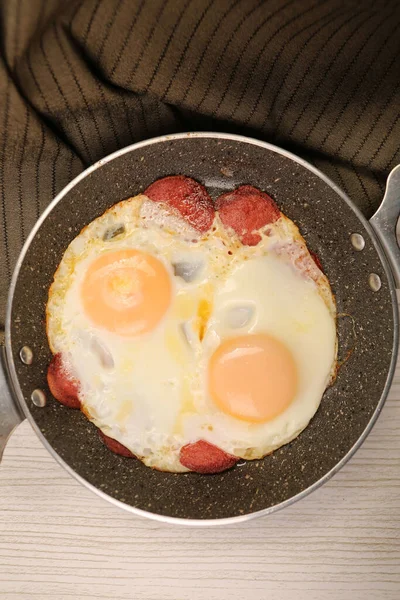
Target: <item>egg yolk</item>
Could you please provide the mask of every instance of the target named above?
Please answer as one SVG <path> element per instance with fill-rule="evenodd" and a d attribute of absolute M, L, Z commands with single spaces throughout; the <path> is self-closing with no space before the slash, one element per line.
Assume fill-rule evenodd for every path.
<path fill-rule="evenodd" d="M 135 249 L 127 249 L 107 253 L 100 256 L 92 262 L 86 273 L 81 289 L 81 294 L 84 310 L 94 323 L 120 335 L 130 336 L 145 333 L 154 329 L 168 309 L 171 299 L 171 282 L 169 274 L 163 264 L 153 256 Z"/>
<path fill-rule="evenodd" d="M 256 334 L 235 337 L 222 342 L 211 357 L 209 365 L 209 392 L 214 402 L 223 412 L 240 419 L 251 422 L 265 422 L 271 420 L 283 412 L 295 397 L 297 386 L 297 371 L 294 359 L 290 351 L 282 342 L 267 334 Z"/>

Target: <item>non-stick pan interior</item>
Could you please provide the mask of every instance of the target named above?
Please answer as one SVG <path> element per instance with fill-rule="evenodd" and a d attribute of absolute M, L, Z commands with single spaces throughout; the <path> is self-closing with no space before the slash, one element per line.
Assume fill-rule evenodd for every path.
<path fill-rule="evenodd" d="M 387 277 L 372 241 L 357 216 L 338 193 L 317 175 L 290 158 L 265 147 L 233 139 L 188 136 L 154 143 L 133 149 L 102 165 L 77 183 L 55 207 L 41 226 L 25 256 L 17 283 L 12 308 L 12 347 L 21 388 L 31 414 L 45 437 L 64 461 L 82 477 L 105 493 L 129 505 L 157 514 L 190 519 L 213 519 L 243 515 L 274 506 L 302 492 L 334 468 L 354 445 L 367 426 L 380 400 L 390 368 L 395 339 L 392 296 Z M 169 474 L 153 471 L 139 462 L 114 455 L 104 447 L 94 426 L 78 411 L 65 408 L 49 395 L 45 374 L 50 358 L 44 323 L 47 294 L 55 270 L 68 244 L 85 225 L 113 204 L 138 193 L 160 176 L 180 173 L 196 178 L 206 186 L 213 197 L 240 184 L 252 184 L 268 192 L 276 201 L 283 212 L 297 223 L 310 248 L 318 254 L 336 295 L 339 317 L 340 358 L 352 349 L 350 357 L 340 369 L 336 382 L 325 394 L 318 412 L 306 430 L 293 441 L 262 460 L 240 464 L 228 472 L 207 476 L 195 474 Z M 29 399 L 34 388 L 45 388 L 49 400 L 44 408 L 35 407 Z M 31 366 L 23 365 L 18 358 L 20 348 L 27 344 L 33 349 L 35 360 Z M 366 242 L 364 251 L 356 251 L 349 240 L 353 232 L 362 233 Z M 376 293 L 368 285 L 369 273 L 377 273 L 381 278 L 383 287 Z"/>

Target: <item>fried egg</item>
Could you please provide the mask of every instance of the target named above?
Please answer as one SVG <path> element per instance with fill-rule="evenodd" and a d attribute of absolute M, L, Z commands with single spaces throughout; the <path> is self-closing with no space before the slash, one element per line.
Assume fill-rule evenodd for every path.
<path fill-rule="evenodd" d="M 201 235 L 165 205 L 153 202 L 142 195 L 119 203 L 88 225 L 71 243 L 63 257 L 50 288 L 47 310 L 47 332 L 51 350 L 64 356 L 70 371 L 80 383 L 80 401 L 85 415 L 108 436 L 120 442 L 147 465 L 164 471 L 183 472 L 189 470 L 178 460 L 182 447 L 197 440 L 204 440 L 239 458 L 249 459 L 260 458 L 293 439 L 306 427 L 318 408 L 324 391 L 334 375 L 336 363 L 336 316 L 334 299 L 327 279 L 313 262 L 296 226 L 284 216 L 261 230 L 261 241 L 255 246 L 244 246 L 235 234 L 226 230 L 216 214 L 211 230 Z"/>

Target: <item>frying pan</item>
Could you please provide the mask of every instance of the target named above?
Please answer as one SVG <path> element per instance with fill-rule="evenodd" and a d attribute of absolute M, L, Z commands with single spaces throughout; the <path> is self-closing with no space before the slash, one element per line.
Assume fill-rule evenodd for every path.
<path fill-rule="evenodd" d="M 164 521 L 192 524 L 231 523 L 270 513 L 294 502 L 325 482 L 344 465 L 366 437 L 381 410 L 389 390 L 395 366 L 399 334 L 394 275 L 399 282 L 400 256 L 395 233 L 400 207 L 400 165 L 390 174 L 383 204 L 369 223 L 340 189 L 314 167 L 289 152 L 254 139 L 219 133 L 195 133 L 160 137 L 132 145 L 101 160 L 81 174 L 56 197 L 38 221 L 23 248 L 12 279 L 7 312 L 0 403 L 0 453 L 12 429 L 26 417 L 45 447 L 76 479 L 109 501 L 134 513 Z M 140 462 L 113 454 L 101 443 L 96 429 L 80 411 L 68 409 L 52 398 L 46 385 L 46 371 L 51 357 L 46 338 L 44 319 L 48 289 L 57 266 L 68 244 L 84 226 L 116 202 L 138 194 L 157 178 L 178 173 L 193 177 L 205 185 L 213 198 L 241 184 L 251 184 L 268 192 L 286 215 L 297 223 L 310 248 L 319 255 L 336 297 L 338 312 L 339 359 L 343 362 L 334 385 L 326 391 L 319 409 L 309 425 L 295 440 L 261 460 L 242 462 L 228 472 L 212 475 L 162 473 L 148 468 Z"/>

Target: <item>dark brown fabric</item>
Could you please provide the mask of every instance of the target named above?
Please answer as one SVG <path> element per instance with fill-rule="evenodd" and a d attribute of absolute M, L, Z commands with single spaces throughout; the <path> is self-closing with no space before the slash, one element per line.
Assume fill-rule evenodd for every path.
<path fill-rule="evenodd" d="M 1 212 L 0 279 L 0 324 L 12 268 L 24 239 L 45 206 L 62 187 L 88 165 L 108 153 L 133 142 L 161 134 L 189 130 L 219 130 L 243 133 L 282 145 L 308 159 L 334 179 L 370 217 L 381 198 L 387 173 L 400 159 L 400 34 L 400 4 L 398 0 L 79 0 L 2 0 L 0 7 L 0 208 Z"/>

